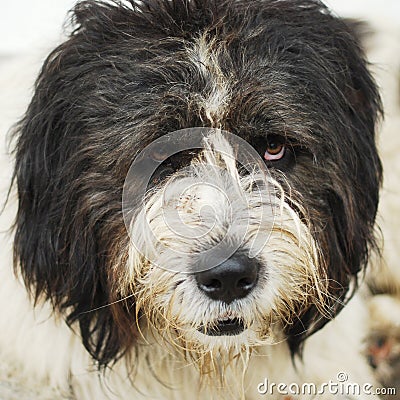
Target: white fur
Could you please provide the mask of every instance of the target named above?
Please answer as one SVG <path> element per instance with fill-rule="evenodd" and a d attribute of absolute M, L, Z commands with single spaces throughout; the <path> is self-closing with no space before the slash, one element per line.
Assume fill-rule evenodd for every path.
<path fill-rule="evenodd" d="M 213 38 L 210 42 L 207 38 L 206 32 L 197 39 L 192 47 L 187 49 L 188 54 L 191 61 L 198 69 L 200 75 L 207 84 L 205 91 L 206 95 L 198 93 L 194 95 L 197 96 L 194 100 L 200 105 L 200 109 L 204 112 L 208 120 L 213 124 L 218 125 L 219 120 L 223 117 L 228 108 L 229 102 L 231 98 L 230 88 L 233 83 L 233 78 L 225 75 L 221 69 L 218 60 L 221 51 Z"/>

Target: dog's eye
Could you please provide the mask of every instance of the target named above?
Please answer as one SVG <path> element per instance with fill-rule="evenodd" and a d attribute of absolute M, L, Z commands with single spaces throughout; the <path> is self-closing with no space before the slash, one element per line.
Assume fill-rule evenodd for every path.
<path fill-rule="evenodd" d="M 279 139 L 275 138 L 272 138 L 267 141 L 267 146 L 266 150 L 264 154 L 264 159 L 268 161 L 274 161 L 282 159 L 285 154 L 286 148 L 284 144 Z"/>

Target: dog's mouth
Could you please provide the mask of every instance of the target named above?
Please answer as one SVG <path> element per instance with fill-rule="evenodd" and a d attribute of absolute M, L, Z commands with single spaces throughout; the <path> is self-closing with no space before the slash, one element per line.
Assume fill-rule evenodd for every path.
<path fill-rule="evenodd" d="M 245 328 L 243 322 L 238 318 L 225 318 L 217 321 L 217 323 L 212 325 L 212 327 L 202 325 L 198 330 L 202 333 L 209 336 L 233 336 L 238 335 L 243 332 Z"/>

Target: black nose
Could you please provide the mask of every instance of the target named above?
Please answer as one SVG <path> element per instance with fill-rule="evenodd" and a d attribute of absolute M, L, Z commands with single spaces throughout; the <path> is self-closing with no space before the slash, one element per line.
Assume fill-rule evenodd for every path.
<path fill-rule="evenodd" d="M 209 297 L 214 300 L 219 300 L 230 303 L 236 299 L 242 298 L 248 295 L 255 286 L 257 282 L 259 269 L 258 264 L 254 259 L 251 259 L 246 256 L 234 256 L 217 266 L 205 271 L 200 272 L 195 275 L 198 287 Z"/>

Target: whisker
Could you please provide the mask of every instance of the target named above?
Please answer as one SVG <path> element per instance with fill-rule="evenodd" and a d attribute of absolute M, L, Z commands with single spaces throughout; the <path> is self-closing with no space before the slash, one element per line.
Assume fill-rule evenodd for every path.
<path fill-rule="evenodd" d="M 96 308 L 91 309 L 87 311 L 82 312 L 78 315 L 90 314 L 89 313 L 95 312 L 102 309 L 106 308 L 124 301 L 135 296 L 135 294 L 132 294 L 125 297 L 115 301 L 101 306 Z"/>

